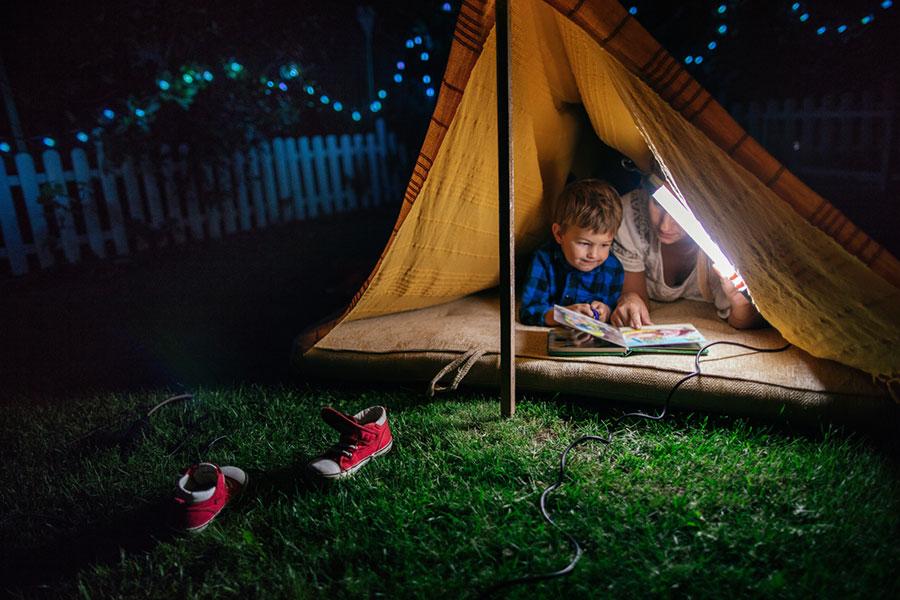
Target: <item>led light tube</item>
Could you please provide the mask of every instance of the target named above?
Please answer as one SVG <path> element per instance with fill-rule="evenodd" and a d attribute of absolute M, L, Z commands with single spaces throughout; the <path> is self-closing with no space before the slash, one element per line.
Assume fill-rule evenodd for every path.
<path fill-rule="evenodd" d="M 649 178 L 651 184 L 657 190 L 651 195 L 678 224 L 698 245 L 711 260 L 714 268 L 720 275 L 731 281 L 737 290 L 749 294 L 749 290 L 733 264 L 713 241 L 701 224 L 686 205 L 681 202 L 669 189 L 661 179 L 652 173 Z"/>

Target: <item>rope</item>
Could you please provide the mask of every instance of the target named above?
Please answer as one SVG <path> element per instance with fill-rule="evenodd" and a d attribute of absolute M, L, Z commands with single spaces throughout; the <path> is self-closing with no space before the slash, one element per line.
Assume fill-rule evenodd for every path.
<path fill-rule="evenodd" d="M 467 351 L 442 368 L 430 382 L 428 392 L 428 397 L 432 397 L 438 392 L 457 389 L 459 384 L 476 362 L 484 355 L 486 351 L 480 348 L 475 348 Z M 441 385 L 440 382 L 444 376 L 451 372 L 453 369 L 457 369 L 455 376 L 449 386 Z"/>

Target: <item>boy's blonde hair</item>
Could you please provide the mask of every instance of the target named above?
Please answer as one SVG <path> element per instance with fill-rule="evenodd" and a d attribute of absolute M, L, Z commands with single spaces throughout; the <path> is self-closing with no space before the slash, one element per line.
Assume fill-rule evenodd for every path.
<path fill-rule="evenodd" d="M 569 184 L 562 191 L 553 208 L 552 221 L 564 228 L 569 225 L 573 225 L 599 233 L 616 232 L 622 220 L 622 206 L 620 197 L 614 188 L 607 182 L 596 179 L 584 179 Z"/>

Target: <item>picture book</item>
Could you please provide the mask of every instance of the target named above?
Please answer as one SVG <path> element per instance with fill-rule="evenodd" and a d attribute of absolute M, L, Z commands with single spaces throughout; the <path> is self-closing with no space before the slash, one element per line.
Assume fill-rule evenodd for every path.
<path fill-rule="evenodd" d="M 579 355 L 626 355 L 634 353 L 658 353 L 695 354 L 707 342 L 700 332 L 691 324 L 683 323 L 673 324 L 648 325 L 638 329 L 624 327 L 618 328 L 603 322 L 559 306 L 554 306 L 554 319 L 566 327 L 552 329 L 548 336 L 548 354 L 552 356 Z"/>

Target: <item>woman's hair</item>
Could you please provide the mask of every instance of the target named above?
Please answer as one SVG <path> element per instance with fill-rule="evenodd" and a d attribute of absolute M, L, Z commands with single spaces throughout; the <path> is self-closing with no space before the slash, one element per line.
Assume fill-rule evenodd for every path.
<path fill-rule="evenodd" d="M 571 225 L 602 233 L 611 232 L 616 233 L 622 219 L 622 207 L 620 197 L 614 188 L 607 182 L 597 179 L 584 179 L 571 183 L 565 187 L 558 198 L 553 208 L 552 221 L 564 227 Z"/>

